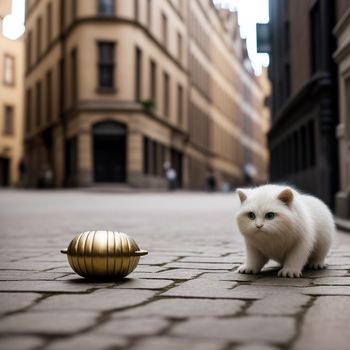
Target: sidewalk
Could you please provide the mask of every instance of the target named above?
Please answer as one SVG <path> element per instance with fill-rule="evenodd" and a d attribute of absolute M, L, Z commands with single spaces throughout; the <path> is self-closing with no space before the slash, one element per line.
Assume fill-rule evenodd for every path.
<path fill-rule="evenodd" d="M 75 191 L 50 191 L 40 192 L 0 191 L 0 251 L 0 348 L 4 350 L 29 349 L 41 350 L 66 349 L 118 349 L 145 350 L 172 349 L 217 350 L 270 350 L 274 349 L 313 350 L 347 350 L 350 342 L 349 322 L 350 318 L 350 235 L 339 232 L 332 252 L 328 260 L 329 268 L 322 271 L 305 271 L 303 279 L 284 279 L 276 277 L 276 268 L 272 265 L 261 274 L 256 276 L 238 274 L 235 269 L 244 259 L 242 240 L 233 227 L 233 214 L 236 203 L 230 194 L 132 194 L 106 194 Z M 127 279 L 114 283 L 90 283 L 73 273 L 64 255 L 59 253 L 76 233 L 94 229 L 120 230 L 130 234 L 149 255 L 141 258 L 139 266 Z"/>

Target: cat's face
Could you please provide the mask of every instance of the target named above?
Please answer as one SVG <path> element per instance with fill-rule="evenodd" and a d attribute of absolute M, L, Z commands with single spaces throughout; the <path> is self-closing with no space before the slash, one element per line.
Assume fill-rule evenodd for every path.
<path fill-rule="evenodd" d="M 293 214 L 290 209 L 293 199 L 293 192 L 288 187 L 277 193 L 274 191 L 269 191 L 268 189 L 258 188 L 251 190 L 237 190 L 237 194 L 239 195 L 241 202 L 241 207 L 237 215 L 237 222 L 241 232 L 244 236 L 257 237 L 256 235 L 279 235 L 284 232 L 288 232 L 293 224 Z"/>

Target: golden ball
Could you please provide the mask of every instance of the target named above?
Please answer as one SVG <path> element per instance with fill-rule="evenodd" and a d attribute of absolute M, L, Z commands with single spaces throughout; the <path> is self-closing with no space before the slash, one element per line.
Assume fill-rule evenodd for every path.
<path fill-rule="evenodd" d="M 123 278 L 132 272 L 136 267 L 139 261 L 140 256 L 148 254 L 148 252 L 140 249 L 135 240 L 130 237 L 125 233 L 109 231 L 87 231 L 76 236 L 70 243 L 67 249 L 61 250 L 62 253 L 67 254 L 68 260 L 70 265 L 75 272 L 81 276 L 90 279 L 99 279 L 114 280 Z"/>

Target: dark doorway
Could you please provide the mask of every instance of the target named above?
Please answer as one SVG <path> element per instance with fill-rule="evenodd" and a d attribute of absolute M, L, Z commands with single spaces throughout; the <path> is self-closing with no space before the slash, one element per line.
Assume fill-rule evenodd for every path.
<path fill-rule="evenodd" d="M 65 142 L 65 185 L 68 187 L 73 187 L 78 185 L 77 180 L 77 170 L 78 165 L 77 150 L 77 137 L 73 137 L 68 139 Z"/>
<path fill-rule="evenodd" d="M 126 127 L 122 124 L 115 122 L 104 122 L 95 125 L 93 128 L 93 144 L 94 166 L 94 182 L 126 182 Z"/>
<path fill-rule="evenodd" d="M 10 160 L 7 158 L 0 158 L 0 187 L 4 187 L 9 186 L 9 178 L 10 164 Z"/>

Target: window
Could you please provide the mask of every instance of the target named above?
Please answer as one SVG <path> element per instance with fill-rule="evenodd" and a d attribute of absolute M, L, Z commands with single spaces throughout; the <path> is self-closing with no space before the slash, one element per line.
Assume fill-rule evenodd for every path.
<path fill-rule="evenodd" d="M 155 105 L 156 102 L 157 88 L 157 78 L 156 63 L 153 61 L 151 61 L 150 68 L 150 97 Z"/>
<path fill-rule="evenodd" d="M 167 28 L 168 30 L 167 25 L 167 18 L 165 14 L 163 12 L 162 14 L 162 41 L 165 47 L 167 47 Z"/>
<path fill-rule="evenodd" d="M 26 43 L 26 67 L 28 71 L 31 65 L 32 47 L 32 33 L 31 30 L 28 34 L 27 40 Z"/>
<path fill-rule="evenodd" d="M 180 33 L 177 33 L 177 52 L 178 58 L 181 63 L 182 60 L 182 37 Z"/>
<path fill-rule="evenodd" d="M 114 71 L 115 49 L 115 44 L 111 42 L 98 42 L 98 80 L 99 88 L 106 89 L 114 89 Z"/>
<path fill-rule="evenodd" d="M 143 173 L 147 175 L 150 171 L 149 170 L 149 139 L 146 137 L 144 137 L 143 140 Z"/>
<path fill-rule="evenodd" d="M 72 19 L 75 20 L 77 16 L 77 0 L 71 0 L 70 3 L 71 3 L 71 7 Z"/>
<path fill-rule="evenodd" d="M 40 16 L 37 20 L 37 29 L 36 27 L 37 33 L 37 58 L 39 58 L 41 53 L 42 48 L 41 44 L 42 26 L 42 19 Z"/>
<path fill-rule="evenodd" d="M 51 42 L 52 38 L 52 4 L 50 1 L 47 6 L 47 17 L 47 45 L 49 46 Z"/>
<path fill-rule="evenodd" d="M 41 83 L 39 80 L 36 84 L 36 120 L 36 125 L 39 126 L 41 122 Z"/>
<path fill-rule="evenodd" d="M 345 114 L 345 135 L 347 140 L 350 140 L 350 77 L 348 77 L 345 81 L 344 83 L 345 87 L 345 104 L 344 108 Z"/>
<path fill-rule="evenodd" d="M 7 54 L 5 54 L 4 57 L 4 64 L 3 81 L 5 85 L 9 85 L 10 86 L 14 85 L 15 79 L 14 77 L 15 61 L 14 57 Z"/>
<path fill-rule="evenodd" d="M 179 83 L 178 88 L 177 94 L 178 110 L 178 121 L 179 125 L 182 125 L 183 123 L 183 89 L 181 85 Z"/>
<path fill-rule="evenodd" d="M 77 58 L 77 50 L 75 47 L 71 52 L 71 78 L 72 98 L 72 104 L 76 105 L 78 93 L 78 88 L 77 84 L 78 80 L 77 75 L 78 75 Z"/>
<path fill-rule="evenodd" d="M 139 0 L 134 0 L 134 16 L 136 21 L 140 20 L 139 19 Z"/>
<path fill-rule="evenodd" d="M 315 144 L 314 125 L 314 121 L 312 120 L 310 120 L 307 127 L 308 129 L 308 133 L 309 151 L 309 155 L 310 167 L 311 167 L 315 165 Z"/>
<path fill-rule="evenodd" d="M 311 43 L 310 47 L 311 51 L 311 74 L 315 73 L 321 69 L 321 56 L 322 58 L 321 52 L 322 50 L 321 23 L 320 4 L 318 0 L 311 10 L 310 15 L 310 25 Z"/>
<path fill-rule="evenodd" d="M 164 91 L 163 102 L 164 110 L 163 112 L 165 117 L 169 118 L 169 76 L 168 74 L 164 72 L 163 77 L 163 93 Z"/>
<path fill-rule="evenodd" d="M 59 100 L 58 109 L 58 113 L 60 118 L 62 117 L 65 105 L 65 97 L 64 93 L 65 93 L 64 87 L 65 89 L 64 82 L 64 73 L 65 59 L 66 58 L 62 57 L 59 62 L 58 65 L 58 79 L 59 77 L 58 84 L 58 88 L 59 93 L 58 102 Z"/>
<path fill-rule="evenodd" d="M 52 119 L 52 74 L 51 70 L 46 73 L 46 115 L 47 121 L 51 121 Z"/>
<path fill-rule="evenodd" d="M 31 105 L 32 99 L 32 93 L 31 89 L 28 89 L 26 92 L 26 108 L 25 123 L 25 127 L 28 134 L 30 131 L 31 122 L 31 118 L 32 104 Z"/>
<path fill-rule="evenodd" d="M 152 175 L 157 175 L 158 169 L 158 143 L 155 141 L 151 141 L 152 143 Z"/>
<path fill-rule="evenodd" d="M 14 120 L 13 122 L 14 114 L 14 110 L 12 106 L 5 106 L 4 109 L 4 125 L 3 134 L 6 135 L 13 135 L 14 131 Z"/>
<path fill-rule="evenodd" d="M 151 28 L 152 16 L 152 5 L 151 1 L 153 0 L 147 0 L 147 25 L 149 29 Z"/>
<path fill-rule="evenodd" d="M 116 0 L 98 0 L 98 14 L 104 16 L 113 16 L 114 14 L 114 1 Z"/>
<path fill-rule="evenodd" d="M 140 101 L 141 100 L 142 92 L 141 90 L 142 86 L 142 52 L 137 46 L 135 49 L 135 97 L 136 101 Z"/>

